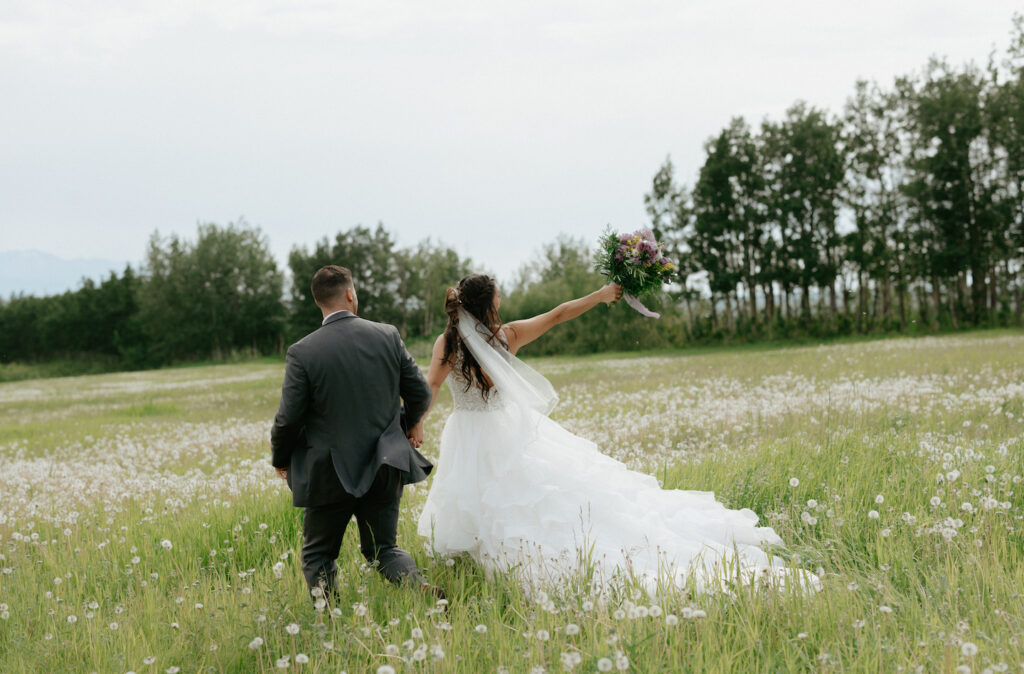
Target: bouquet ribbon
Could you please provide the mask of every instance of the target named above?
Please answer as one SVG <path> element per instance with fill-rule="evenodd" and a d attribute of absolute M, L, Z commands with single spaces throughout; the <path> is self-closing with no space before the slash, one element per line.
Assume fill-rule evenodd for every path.
<path fill-rule="evenodd" d="M 627 304 L 645 317 L 656 318 L 660 318 L 660 314 L 649 310 L 634 296 L 624 292 L 623 297 Z"/>

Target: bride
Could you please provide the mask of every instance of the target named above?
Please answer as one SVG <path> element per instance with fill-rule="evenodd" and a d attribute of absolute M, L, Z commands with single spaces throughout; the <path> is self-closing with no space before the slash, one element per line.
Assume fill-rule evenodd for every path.
<path fill-rule="evenodd" d="M 526 585 L 550 584 L 585 575 L 596 589 L 632 578 L 652 592 L 664 584 L 684 587 L 691 579 L 699 589 L 718 587 L 737 577 L 746 582 L 764 573 L 785 576 L 784 564 L 765 550 L 782 542 L 772 528 L 757 526 L 758 516 L 749 509 L 729 510 L 711 492 L 663 490 L 652 476 L 628 470 L 623 464 L 601 453 L 592 442 L 574 435 L 547 417 L 558 400 L 549 382 L 515 357 L 517 351 L 560 323 L 573 319 L 600 303 L 617 301 L 623 290 L 614 283 L 532 318 L 502 324 L 498 314 L 500 295 L 495 281 L 487 275 L 470 275 L 448 290 L 446 300 L 447 328 L 434 345 L 427 379 L 435 401 L 442 383 L 447 379 L 455 407 L 441 434 L 439 463 L 417 528 L 439 555 L 469 554 L 489 572 L 500 570 L 517 575 Z M 422 421 L 408 433 L 415 445 L 422 441 Z"/>

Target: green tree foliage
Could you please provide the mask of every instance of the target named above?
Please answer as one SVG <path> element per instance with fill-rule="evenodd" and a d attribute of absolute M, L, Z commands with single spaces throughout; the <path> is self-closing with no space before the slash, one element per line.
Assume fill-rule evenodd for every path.
<path fill-rule="evenodd" d="M 761 166 L 761 155 L 748 126 L 742 118 L 736 118 L 716 137 L 705 144 L 706 158 L 693 192 L 694 225 L 688 241 L 691 262 L 706 272 L 714 310 L 716 298 L 724 298 L 726 306 L 726 319 L 731 325 L 733 296 L 738 285 L 742 285 L 747 291 L 749 321 L 756 324 L 756 291 L 760 282 L 759 271 L 768 264 L 763 254 L 771 251 L 764 246 L 768 238 L 766 215 L 763 199 L 765 181 Z"/>
<path fill-rule="evenodd" d="M 311 279 L 317 270 L 329 263 L 344 266 L 352 271 L 359 303 L 359 314 L 366 319 L 397 325 L 404 336 L 428 336 L 442 325 L 445 290 L 470 271 L 470 261 L 459 257 L 453 249 L 425 240 L 414 249 L 397 249 L 392 235 L 380 223 L 374 230 L 361 226 L 339 232 L 332 242 L 325 238 L 308 251 L 303 248 L 294 247 L 289 256 L 289 266 L 292 276 L 289 317 L 289 341 L 295 341 L 320 326 L 322 314 L 313 301 L 310 289 Z"/>
<path fill-rule="evenodd" d="M 398 265 L 402 282 L 397 295 L 401 306 L 401 320 L 397 324 L 403 335 L 418 336 L 435 336 L 445 325 L 446 317 L 444 310 L 446 289 L 474 270 L 469 258 L 460 258 L 455 250 L 429 239 L 419 243 L 416 248 L 399 251 Z"/>
<path fill-rule="evenodd" d="M 199 225 L 195 242 L 184 240 L 175 235 L 165 239 L 155 233 L 149 242 L 144 280 L 138 293 L 139 317 L 149 360 L 156 363 L 198 358 L 219 358 L 233 352 L 246 351 L 257 354 L 281 349 L 284 328 L 283 277 L 269 251 L 267 241 L 260 231 L 241 222 L 223 227 L 212 224 Z"/>
<path fill-rule="evenodd" d="M 992 143 L 1003 151 L 1002 160 L 997 162 L 997 174 L 1000 180 L 999 201 L 1001 206 L 998 220 L 1005 224 L 1001 245 L 1003 292 L 998 295 L 1000 307 L 1008 314 L 1012 294 L 1013 322 L 1019 326 L 1022 322 L 1022 263 L 1024 259 L 1024 13 L 1014 17 L 1014 34 L 1003 65 L 1007 78 L 1000 80 L 999 71 L 990 65 L 991 88 L 987 99 L 986 122 L 991 131 Z"/>
<path fill-rule="evenodd" d="M 664 296 L 644 295 L 644 302 L 651 308 L 664 314 L 659 321 L 646 319 L 622 302 L 611 305 L 600 305 L 576 319 L 556 327 L 527 347 L 531 355 L 566 353 L 589 353 L 616 350 L 648 349 L 681 345 L 686 340 L 677 307 Z M 585 295 L 605 285 L 608 279 L 594 272 L 593 252 L 596 248 L 594 243 L 561 236 L 557 240 L 543 247 L 536 259 L 522 267 L 517 280 L 503 298 L 500 311 L 503 320 L 512 321 L 541 314 L 568 300 Z"/>
<path fill-rule="evenodd" d="M 373 230 L 361 225 L 346 231 L 338 232 L 333 241 L 324 238 L 308 252 L 303 248 L 294 247 L 289 256 L 289 267 L 292 273 L 291 306 L 289 321 L 289 341 L 295 341 L 318 327 L 322 319 L 322 314 L 313 301 L 309 283 L 316 271 L 327 264 L 337 264 L 351 270 L 356 282 L 360 316 L 379 322 L 398 322 L 400 312 L 395 291 L 399 281 L 394 239 L 381 223 Z"/>
<path fill-rule="evenodd" d="M 799 286 L 803 318 L 808 318 L 811 312 L 811 286 L 829 290 L 833 314 L 835 309 L 835 283 L 839 265 L 839 237 L 837 231 L 838 196 L 843 174 L 843 159 L 838 146 L 839 126 L 827 118 L 826 113 L 799 102 L 787 111 L 786 119 L 778 123 L 766 122 L 762 129 L 765 158 L 765 177 L 768 185 L 767 202 L 769 219 L 779 235 L 783 254 L 780 271 L 786 295 L 795 286 Z"/>
<path fill-rule="evenodd" d="M 912 84 L 909 120 L 915 143 L 911 164 L 915 176 L 907 189 L 914 201 L 918 222 L 934 237 L 935 245 L 929 254 L 934 275 L 948 282 L 951 314 L 955 325 L 968 313 L 975 324 L 987 317 L 986 295 L 993 250 L 993 231 L 996 221 L 995 183 L 989 178 L 993 168 L 993 149 L 983 114 L 984 80 L 980 71 L 972 67 L 957 70 L 940 61 L 932 61 L 923 79 Z M 970 279 L 970 298 L 967 297 L 967 275 Z"/>
<path fill-rule="evenodd" d="M 138 363 L 140 339 L 136 302 L 140 279 L 129 265 L 120 277 L 114 273 L 98 284 L 86 278 L 79 290 L 48 297 L 18 296 L 0 305 L 0 363 L 41 361 L 46 359 L 92 357 L 106 362 L 122 359 L 132 363 Z"/>
<path fill-rule="evenodd" d="M 687 326 L 695 338 L 770 335 L 829 335 L 850 331 L 901 330 L 1021 323 L 1024 240 L 1024 14 L 1014 18 L 1014 37 L 1002 65 L 954 67 L 934 58 L 922 72 L 897 78 L 890 89 L 860 81 L 839 119 L 799 101 L 779 120 L 765 120 L 755 136 L 741 120 L 735 120 L 705 144 L 705 159 L 691 192 L 675 182 L 670 161 L 659 168 L 645 201 L 651 220 L 678 249 L 689 289 L 701 291 L 699 300 L 685 293 Z"/>

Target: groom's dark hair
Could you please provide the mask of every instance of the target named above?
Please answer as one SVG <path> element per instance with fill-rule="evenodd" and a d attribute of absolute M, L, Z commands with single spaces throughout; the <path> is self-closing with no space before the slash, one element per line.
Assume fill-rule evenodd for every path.
<path fill-rule="evenodd" d="M 341 298 L 345 290 L 353 287 L 352 275 L 349 269 L 336 265 L 327 265 L 318 270 L 311 281 L 311 290 L 314 301 L 320 306 L 328 306 Z"/>

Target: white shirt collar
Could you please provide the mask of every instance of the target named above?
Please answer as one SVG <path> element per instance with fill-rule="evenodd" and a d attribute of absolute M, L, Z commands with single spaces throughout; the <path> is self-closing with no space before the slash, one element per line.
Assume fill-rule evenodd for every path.
<path fill-rule="evenodd" d="M 326 324 L 328 320 L 337 315 L 343 313 L 351 313 L 347 310 L 339 310 L 331 313 L 324 317 L 323 322 L 322 320 L 322 325 Z"/>

